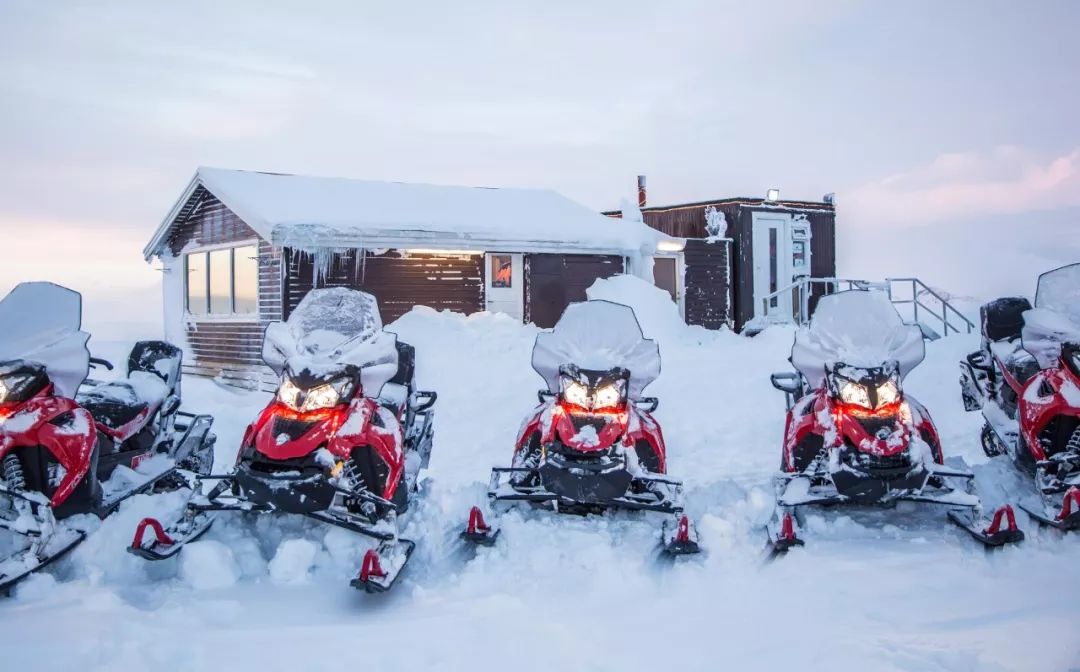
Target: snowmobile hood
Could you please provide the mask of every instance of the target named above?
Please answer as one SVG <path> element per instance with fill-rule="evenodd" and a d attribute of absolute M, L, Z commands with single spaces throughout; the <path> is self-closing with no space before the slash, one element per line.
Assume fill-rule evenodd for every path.
<path fill-rule="evenodd" d="M 922 333 L 918 326 L 905 324 L 885 293 L 877 290 L 850 290 L 825 296 L 820 299 L 809 325 L 796 332 L 790 360 L 795 368 L 806 378 L 812 388 L 819 388 L 825 380 L 826 370 L 841 363 L 860 368 L 873 368 L 895 361 L 901 380 L 924 359 L 925 349 Z"/>
<path fill-rule="evenodd" d="M 40 363 L 44 366 L 58 396 L 73 398 L 77 390 L 88 375 L 90 355 L 86 345 L 90 335 L 81 330 L 81 295 L 73 290 L 48 282 L 27 282 L 17 285 L 0 303 L 0 361 L 25 360 Z"/>
<path fill-rule="evenodd" d="M 630 371 L 627 395 L 630 400 L 638 399 L 646 386 L 660 375 L 660 354 L 657 342 L 645 338 L 632 308 L 601 299 L 570 304 L 552 330 L 538 334 L 533 348 L 532 363 L 534 370 L 543 377 L 550 392 L 559 392 L 559 367 L 572 364 L 584 370 L 603 371 L 621 367 Z"/>
<path fill-rule="evenodd" d="M 1035 303 L 1035 307 L 1024 312 L 1024 325 L 1022 331 L 1022 343 L 1024 348 L 1034 356 L 1042 369 L 1055 366 L 1061 354 L 1061 345 L 1066 342 L 1080 343 L 1080 262 L 1046 272 L 1039 276 Z"/>
<path fill-rule="evenodd" d="M 377 397 L 385 383 L 395 375 L 398 365 L 396 335 L 383 331 L 377 302 L 371 294 L 349 288 L 337 287 L 310 290 L 285 322 L 272 323 L 266 329 L 263 345 L 263 359 L 279 376 L 287 369 L 296 373 L 307 372 L 317 377 L 327 377 L 350 366 L 359 368 L 364 396 Z"/>

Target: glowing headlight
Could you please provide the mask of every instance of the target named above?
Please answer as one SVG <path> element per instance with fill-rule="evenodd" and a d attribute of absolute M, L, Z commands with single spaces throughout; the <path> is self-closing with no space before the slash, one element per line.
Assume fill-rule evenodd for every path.
<path fill-rule="evenodd" d="M 277 394 L 277 399 L 290 408 L 297 411 L 301 410 L 300 405 L 300 400 L 301 390 L 289 378 L 285 378 L 279 387 Z"/>
<path fill-rule="evenodd" d="M 871 408 L 867 389 L 862 385 L 848 381 L 844 383 L 839 391 L 839 395 L 843 403 L 860 406 L 866 408 Z"/>
<path fill-rule="evenodd" d="M 890 380 L 877 387 L 877 402 L 878 407 L 891 405 L 899 401 L 900 397 L 900 392 L 895 382 Z"/>
<path fill-rule="evenodd" d="M 576 381 L 569 381 L 564 384 L 563 397 L 568 403 L 583 407 L 588 407 L 588 390 L 586 386 Z"/>
<path fill-rule="evenodd" d="M 618 405 L 621 400 L 621 392 L 615 384 L 609 384 L 600 388 L 595 392 L 594 399 L 594 406 L 597 408 L 610 408 Z"/>
<path fill-rule="evenodd" d="M 337 389 L 331 384 L 323 384 L 308 391 L 302 410 L 309 411 L 326 408 L 330 408 L 336 405 L 340 399 L 340 395 Z"/>
<path fill-rule="evenodd" d="M 305 391 L 298 386 L 290 379 L 286 377 L 278 388 L 277 397 L 279 401 L 295 411 L 306 412 L 337 406 L 352 387 L 352 382 L 347 378 L 343 378 L 317 386 Z"/>

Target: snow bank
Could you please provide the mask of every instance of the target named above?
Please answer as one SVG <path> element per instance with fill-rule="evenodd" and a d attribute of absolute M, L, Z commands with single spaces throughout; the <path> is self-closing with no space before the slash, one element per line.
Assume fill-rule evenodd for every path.
<path fill-rule="evenodd" d="M 240 578 L 240 570 L 233 556 L 233 552 L 229 546 L 219 541 L 208 540 L 200 543 L 193 544 L 180 555 L 180 566 L 179 575 L 182 580 L 197 590 L 219 589 L 231 586 Z"/>

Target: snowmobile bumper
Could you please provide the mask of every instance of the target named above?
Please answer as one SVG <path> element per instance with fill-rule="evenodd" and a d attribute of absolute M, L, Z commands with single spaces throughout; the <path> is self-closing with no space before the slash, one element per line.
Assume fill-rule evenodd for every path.
<path fill-rule="evenodd" d="M 329 509 L 338 491 L 323 474 L 311 474 L 305 475 L 301 472 L 269 472 L 259 471 L 246 464 L 240 464 L 233 478 L 244 498 L 257 505 L 270 507 L 287 513 L 308 514 Z"/>
<path fill-rule="evenodd" d="M 512 502 L 523 501 L 537 504 L 554 503 L 561 509 L 574 510 L 574 505 L 597 511 L 609 508 L 616 508 L 677 514 L 682 510 L 679 500 L 681 496 L 682 483 L 659 475 L 640 476 L 631 478 L 629 485 L 617 497 L 588 503 L 573 499 L 552 491 L 543 486 L 516 486 L 511 483 L 502 483 L 503 475 L 535 475 L 538 470 L 525 467 L 496 467 L 492 469 L 488 493 L 491 502 Z"/>
<path fill-rule="evenodd" d="M 557 453 L 551 453 L 541 464 L 538 469 L 540 480 L 546 490 L 563 499 L 585 504 L 600 504 L 618 499 L 627 492 L 633 479 L 624 462 L 620 460 L 609 463 L 597 461 L 575 461 Z"/>
<path fill-rule="evenodd" d="M 777 504 L 784 507 L 849 503 L 871 505 L 888 505 L 900 501 L 947 505 L 970 508 L 978 505 L 978 498 L 948 486 L 940 479 L 949 478 L 971 480 L 973 473 L 934 463 L 929 465 L 888 469 L 858 469 L 847 465 L 835 472 L 822 474 L 781 474 L 782 490 Z M 811 485 L 822 480 L 826 485 Z"/>

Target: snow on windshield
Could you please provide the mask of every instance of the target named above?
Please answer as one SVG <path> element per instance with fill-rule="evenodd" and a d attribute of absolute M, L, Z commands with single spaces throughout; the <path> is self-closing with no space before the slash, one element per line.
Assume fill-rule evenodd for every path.
<path fill-rule="evenodd" d="M 596 300 L 570 304 L 552 331 L 538 334 L 534 345 L 532 361 L 533 367 L 545 380 L 551 392 L 559 390 L 559 366 L 572 364 L 582 369 L 606 371 L 616 367 L 623 367 L 630 371 L 628 395 L 631 399 L 639 398 L 644 388 L 660 375 L 660 357 L 657 343 L 644 337 L 633 310 L 627 306 L 606 301 Z"/>
<path fill-rule="evenodd" d="M 361 368 L 361 383 L 367 396 L 376 396 L 386 381 L 393 377 L 397 369 L 396 336 L 383 331 L 380 313 L 374 296 L 352 288 L 337 287 L 310 290 L 286 321 L 269 324 L 264 337 L 263 360 L 279 375 L 287 368 L 296 373 L 303 371 L 319 376 L 330 375 L 352 365 Z"/>
<path fill-rule="evenodd" d="M 1044 273 L 1039 277 L 1034 308 L 1025 312 L 1022 336 L 1023 347 L 1035 357 L 1041 367 L 1047 368 L 1055 365 L 1060 355 L 1060 347 L 1063 342 L 1080 342 L 1080 262 Z"/>
<path fill-rule="evenodd" d="M 0 303 L 0 361 L 22 359 L 43 364 L 59 396 L 72 397 L 87 375 L 90 357 L 86 344 L 90 336 L 81 330 L 81 295 L 75 291 L 47 282 L 28 282 L 17 285 Z"/>
<path fill-rule="evenodd" d="M 877 290 L 850 290 L 822 297 L 818 302 L 809 326 L 797 330 L 791 356 L 792 365 L 804 375 L 811 386 L 817 388 L 824 382 L 825 369 L 839 363 L 860 367 L 876 367 L 890 361 L 897 361 L 901 378 L 923 360 L 925 353 L 921 330 L 915 325 L 905 324 L 885 293 Z"/>

